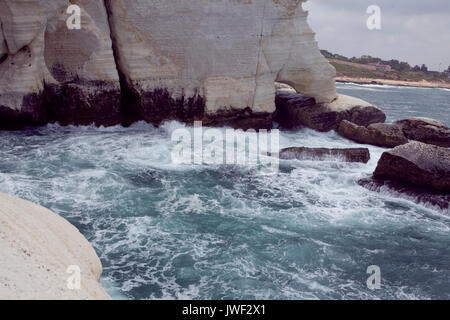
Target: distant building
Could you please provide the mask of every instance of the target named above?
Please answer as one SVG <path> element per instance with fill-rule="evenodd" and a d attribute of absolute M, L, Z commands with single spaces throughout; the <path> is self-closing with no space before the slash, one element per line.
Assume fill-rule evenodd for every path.
<path fill-rule="evenodd" d="M 383 64 L 377 63 L 369 63 L 369 65 L 373 66 L 378 71 L 383 71 L 387 72 L 392 71 L 392 70 L 391 66 Z"/>
<path fill-rule="evenodd" d="M 447 79 L 450 80 L 450 71 L 448 70 L 447 70 L 442 73 L 449 78 Z"/>

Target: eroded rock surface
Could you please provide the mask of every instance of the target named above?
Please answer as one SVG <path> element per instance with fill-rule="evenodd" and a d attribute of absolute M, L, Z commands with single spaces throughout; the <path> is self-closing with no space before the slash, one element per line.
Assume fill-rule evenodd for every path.
<path fill-rule="evenodd" d="M 290 148 L 282 149 L 279 154 L 280 159 L 285 160 L 291 160 L 295 159 L 299 160 L 332 161 L 356 162 L 367 163 L 370 159 L 370 151 L 366 148 L 357 148 L 337 149 L 317 148 L 295 147 Z"/>
<path fill-rule="evenodd" d="M 372 124 L 367 127 L 357 125 L 349 121 L 345 120 L 339 124 L 338 132 L 341 136 L 359 143 L 391 148 L 408 143 L 408 140 L 399 126 L 391 124 L 379 123 Z"/>
<path fill-rule="evenodd" d="M 417 118 L 413 118 L 401 120 L 394 123 L 403 129 L 402 130 L 409 139 L 418 141 L 443 147 L 450 147 L 450 129 L 441 122 L 437 120 L 428 118 Z"/>
<path fill-rule="evenodd" d="M 106 11 L 103 1 L 77 0 L 76 4 L 81 8 L 81 29 L 68 30 L 66 22 L 69 17 L 66 11 L 71 2 L 61 0 L 46 1 L 42 0 L 19 1 L 12 0 L 0 0 L 0 20 L 2 27 L 3 46 L 0 50 L 6 57 L 0 65 L 0 126 L 7 127 L 42 124 L 51 121 L 60 121 L 64 124 L 86 124 L 90 123 L 105 124 L 115 124 L 120 122 L 120 82 L 113 54 L 109 26 Z"/>
<path fill-rule="evenodd" d="M 252 118 L 251 123 L 258 127 L 266 127 L 271 115 L 275 110 L 275 81 L 287 82 L 297 90 L 322 102 L 331 102 L 336 96 L 334 81 L 335 69 L 320 55 L 313 33 L 307 23 L 307 14 L 302 8 L 303 0 L 235 1 L 205 1 L 201 0 L 145 1 L 106 0 L 108 9 L 119 69 L 133 98 L 133 112 L 151 122 L 158 122 L 168 118 L 184 120 L 204 118 L 206 122 L 213 124 L 238 119 L 247 126 L 245 118 Z"/>
<path fill-rule="evenodd" d="M 321 131 L 336 129 L 341 120 L 346 119 L 362 125 L 384 121 L 384 113 L 361 100 L 337 95 L 334 82 L 335 70 L 320 53 L 312 31 L 307 22 L 307 13 L 302 7 L 304 0 L 239 1 L 229 0 L 206 1 L 200 0 L 146 1 L 109 0 L 101 1 L 32 0 L 26 1 L 0 0 L 0 127 L 40 124 L 57 121 L 63 124 L 83 124 L 112 125 L 121 122 L 125 124 L 142 119 L 155 124 L 172 119 L 188 122 L 201 119 L 208 125 L 226 125 L 245 128 L 270 128 L 275 110 L 275 82 L 285 83 L 310 100 L 315 101 L 315 105 L 302 109 L 300 117 L 295 106 L 287 111 L 296 124 L 304 124 Z M 68 18 L 67 7 L 73 3 L 81 8 L 81 30 L 68 30 L 66 23 Z"/>
<path fill-rule="evenodd" d="M 384 152 L 378 163 L 378 165 L 374 173 L 374 178 L 388 179 L 430 188 L 445 192 L 450 192 L 450 149 L 436 146 L 415 141 L 399 146 L 389 151 Z"/>
<path fill-rule="evenodd" d="M 346 120 L 362 126 L 367 126 L 373 123 L 382 123 L 386 121 L 386 116 L 382 110 L 363 100 L 343 95 L 339 95 L 337 99 L 330 103 L 324 103 L 318 104 L 312 99 L 288 90 L 283 89 L 277 91 L 276 101 L 278 118 L 281 125 L 288 128 L 292 128 L 302 126 L 325 132 L 333 130 L 337 130 L 341 121 Z"/>

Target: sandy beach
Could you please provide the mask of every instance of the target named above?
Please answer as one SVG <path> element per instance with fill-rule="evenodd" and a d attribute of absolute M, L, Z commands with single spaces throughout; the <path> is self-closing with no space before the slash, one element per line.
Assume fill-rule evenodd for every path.
<path fill-rule="evenodd" d="M 392 80 L 386 79 L 358 78 L 340 76 L 336 78 L 336 82 L 350 82 L 358 84 L 377 84 L 382 85 L 405 86 L 410 87 L 433 88 L 439 88 L 450 89 L 450 83 L 440 82 L 430 82 L 425 80 L 413 82 L 412 81 Z"/>

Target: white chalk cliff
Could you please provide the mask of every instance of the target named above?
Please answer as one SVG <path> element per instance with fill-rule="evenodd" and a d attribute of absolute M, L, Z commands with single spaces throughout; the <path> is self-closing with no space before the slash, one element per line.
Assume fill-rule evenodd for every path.
<path fill-rule="evenodd" d="M 0 122 L 35 124 L 56 121 L 63 123 L 85 124 L 91 122 L 108 125 L 119 123 L 124 115 L 157 123 L 168 118 L 186 121 L 205 118 L 217 123 L 244 117 L 255 117 L 267 122 L 275 109 L 275 81 L 288 84 L 304 95 L 315 98 L 318 103 L 331 102 L 337 97 L 334 82 L 335 70 L 320 53 L 312 31 L 307 22 L 307 14 L 302 7 L 303 0 L 218 0 L 214 1 L 194 0 L 172 0 L 168 1 L 140 0 L 129 1 L 125 0 L 0 0 L 0 84 Z M 71 3 L 81 7 L 81 30 L 69 30 L 65 24 L 70 15 L 66 11 Z"/>
<path fill-rule="evenodd" d="M 275 111 L 275 81 L 287 83 L 303 94 L 314 97 L 317 102 L 331 102 L 336 96 L 334 81 L 335 71 L 320 53 L 312 31 L 307 23 L 307 14 L 301 7 L 303 0 L 217 1 L 189 0 L 156 1 L 140 0 L 135 1 L 119 0 L 106 0 L 120 73 L 124 75 L 127 84 L 138 97 L 142 108 L 138 111 L 145 117 L 152 118 L 151 110 L 160 107 L 159 97 L 149 94 L 164 88 L 174 100 L 185 98 L 184 106 L 189 113 L 189 98 L 204 98 L 206 115 L 214 114 L 221 110 L 250 108 L 254 113 L 271 113 Z"/>
<path fill-rule="evenodd" d="M 0 193 L 0 300 L 13 299 L 65 300 L 110 299 L 98 281 L 102 272 L 102 266 L 93 248 L 78 230 L 65 220 L 49 210 L 29 202 Z M 78 289 L 76 278 L 72 282 L 71 276 L 79 277 L 74 272 L 80 271 L 80 285 Z M 78 270 L 69 268 L 77 265 Z"/>
<path fill-rule="evenodd" d="M 75 1 L 59 0 L 0 0 L 0 19 L 1 33 L 0 60 L 0 122 L 23 122 L 27 124 L 39 124 L 52 120 L 67 123 L 87 124 L 93 122 L 100 124 L 114 124 L 120 121 L 120 89 L 119 78 L 112 50 L 109 25 L 103 1 L 79 0 Z M 69 30 L 66 23 L 70 15 L 66 12 L 72 1 L 81 7 L 81 30 Z"/>

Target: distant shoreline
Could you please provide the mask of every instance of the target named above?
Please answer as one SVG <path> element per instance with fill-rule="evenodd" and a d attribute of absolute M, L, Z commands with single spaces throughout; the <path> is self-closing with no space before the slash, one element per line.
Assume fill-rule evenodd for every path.
<path fill-rule="evenodd" d="M 341 76 L 342 77 L 336 77 L 336 82 L 341 83 L 353 83 L 358 84 L 386 85 L 407 87 L 424 88 L 433 88 L 450 89 L 450 83 L 434 82 L 430 82 L 425 80 L 412 82 L 412 81 L 393 80 L 385 79 L 357 78 Z"/>

